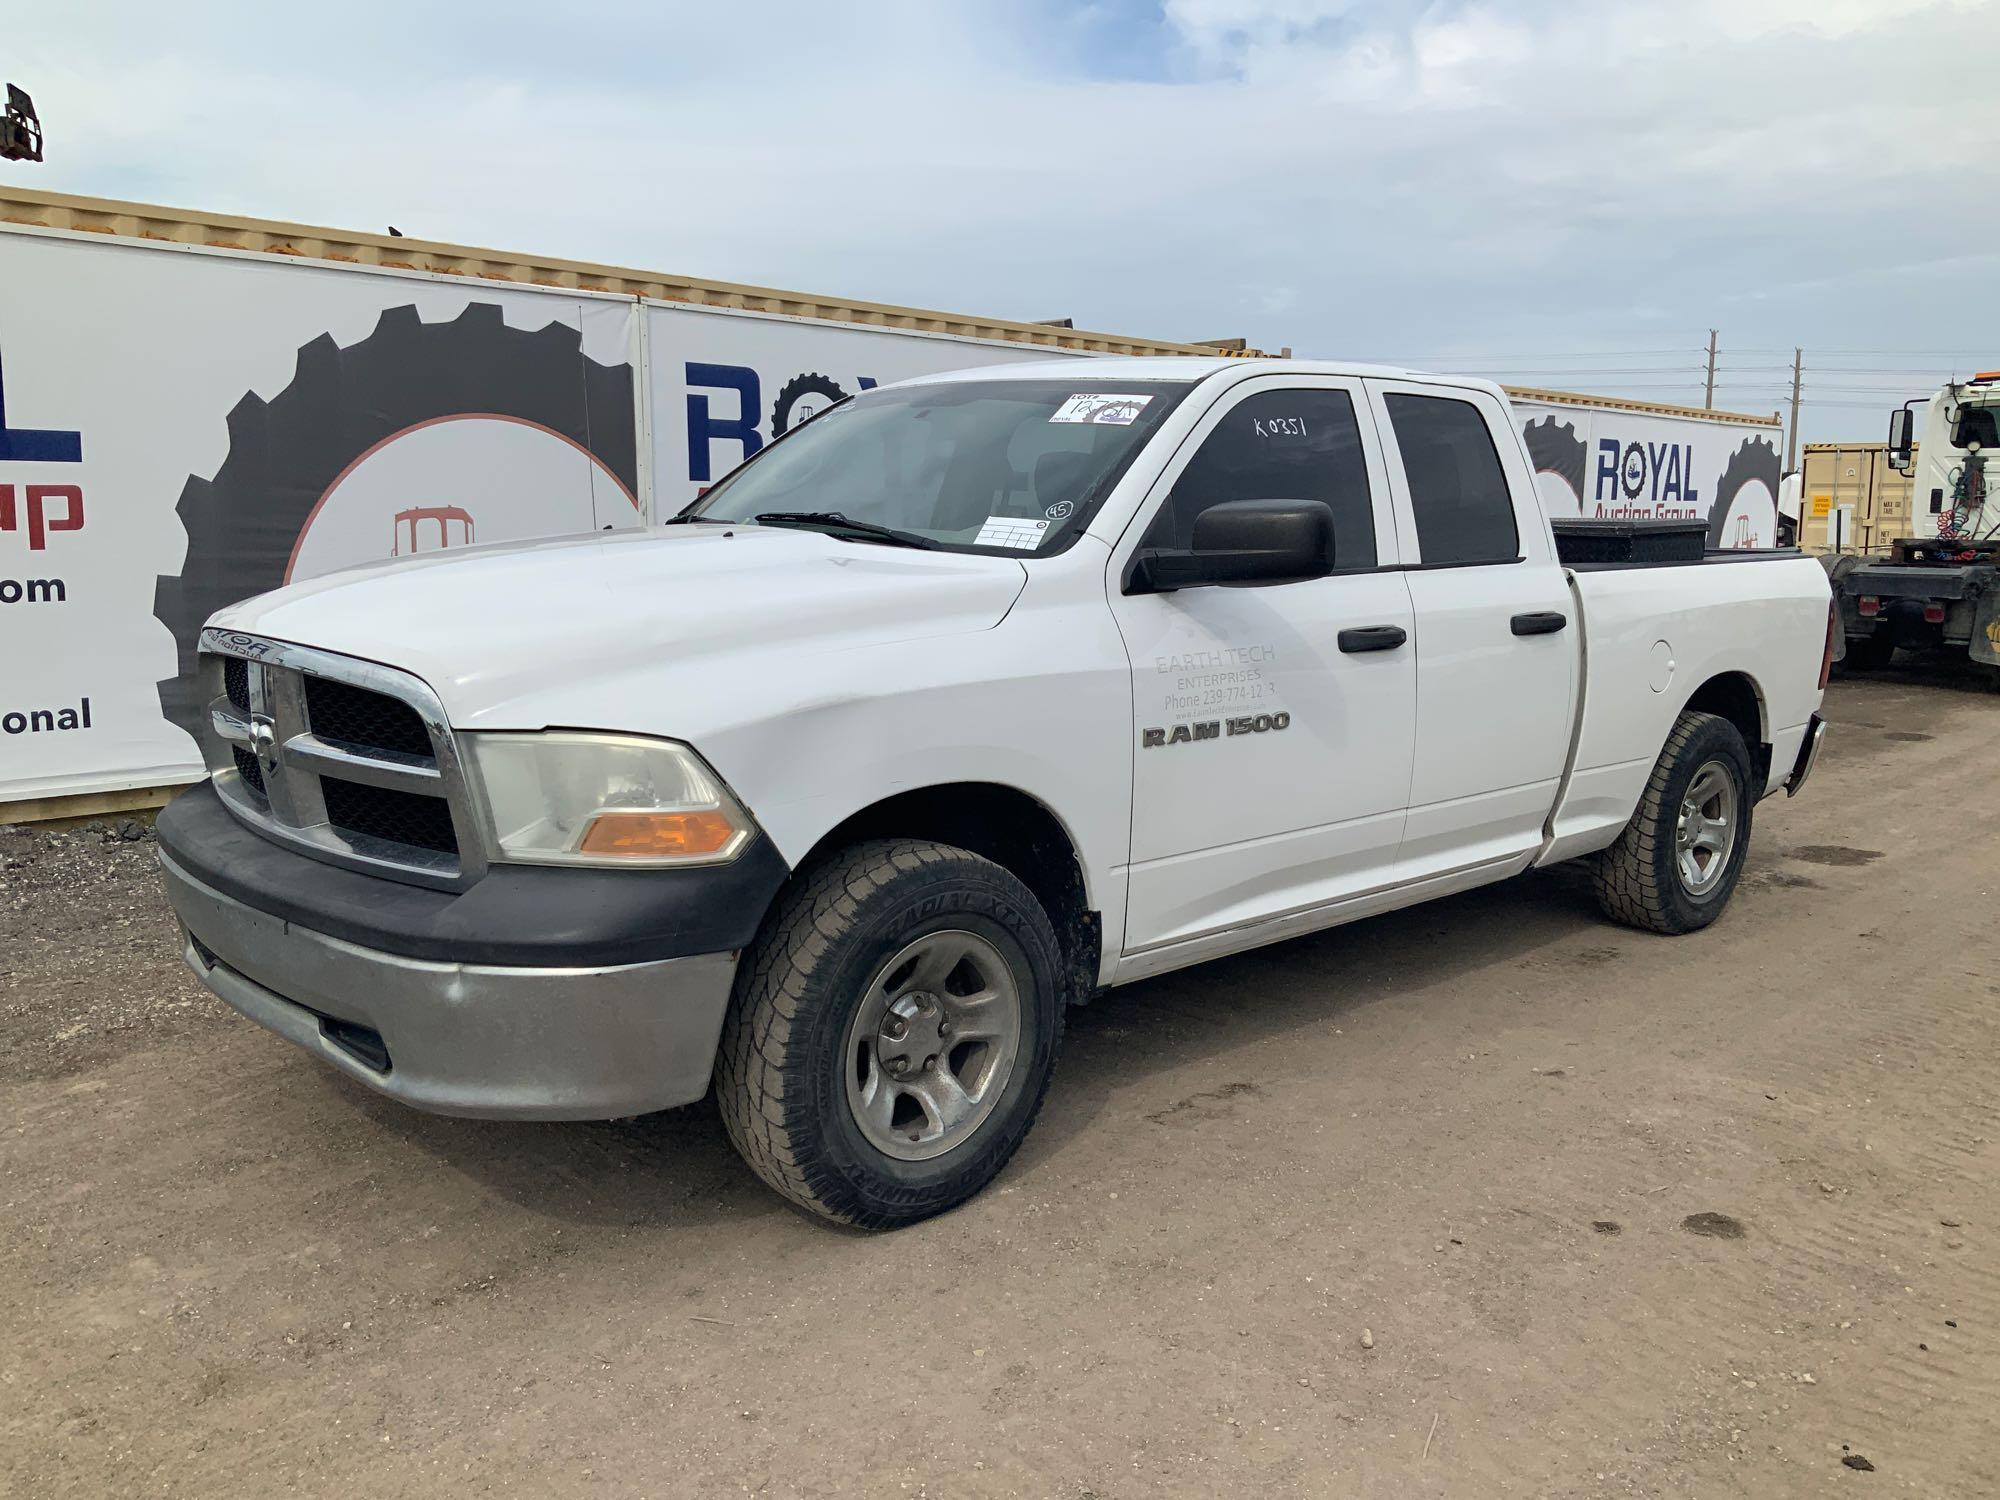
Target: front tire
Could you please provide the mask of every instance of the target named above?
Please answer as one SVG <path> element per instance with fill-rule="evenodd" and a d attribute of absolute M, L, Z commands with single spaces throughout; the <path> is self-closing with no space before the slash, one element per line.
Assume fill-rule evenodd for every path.
<path fill-rule="evenodd" d="M 1721 914 L 1736 886 L 1748 848 L 1754 795 L 1752 765 L 1747 745 L 1733 724 L 1713 714 L 1682 712 L 1652 772 L 1638 806 L 1618 840 L 1597 857 L 1594 889 L 1603 912 L 1619 923 L 1664 934 L 1684 934 L 1707 926 Z"/>
<path fill-rule="evenodd" d="M 1048 916 L 1025 886 L 1004 868 L 961 849 L 921 840 L 870 841 L 840 853 L 811 873 L 782 901 L 741 966 L 718 1056 L 717 1097 L 725 1128 L 748 1164 L 774 1189 L 819 1216 L 863 1228 L 897 1228 L 942 1212 L 973 1196 L 1001 1171 L 1034 1122 L 1053 1072 L 1063 1027 L 1059 947 Z"/>

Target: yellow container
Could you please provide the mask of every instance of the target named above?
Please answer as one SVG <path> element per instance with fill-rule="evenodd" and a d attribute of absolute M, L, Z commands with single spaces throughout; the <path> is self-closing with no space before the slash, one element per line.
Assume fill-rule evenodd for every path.
<path fill-rule="evenodd" d="M 1884 443 L 1812 444 L 1805 445 L 1800 504 L 1800 545 L 1810 553 L 1833 551 L 1886 554 L 1893 540 L 1913 535 L 1912 484 L 1910 476 L 1890 468 Z M 1837 549 L 1831 543 L 1836 516 L 1843 520 L 1846 533 Z"/>

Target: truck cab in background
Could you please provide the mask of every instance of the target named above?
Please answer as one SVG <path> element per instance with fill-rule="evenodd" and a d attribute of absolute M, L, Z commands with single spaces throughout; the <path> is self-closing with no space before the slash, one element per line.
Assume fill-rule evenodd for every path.
<path fill-rule="evenodd" d="M 1843 626 L 1845 666 L 1867 669 L 1885 667 L 1900 648 L 1965 650 L 1974 662 L 2000 669 L 2000 513 L 1987 467 L 2000 443 L 2000 369 L 1944 386 L 1924 403 L 1910 402 L 1892 412 L 1888 443 L 1890 467 L 1912 476 L 1912 536 L 1893 541 L 1888 558 L 1842 555 L 1831 559 L 1830 570 Z"/>

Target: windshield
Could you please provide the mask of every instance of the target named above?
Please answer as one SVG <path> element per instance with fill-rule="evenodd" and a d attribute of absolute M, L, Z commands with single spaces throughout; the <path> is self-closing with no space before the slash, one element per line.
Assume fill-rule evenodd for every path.
<path fill-rule="evenodd" d="M 1960 406 L 1951 437 L 1952 446 L 1964 450 L 1977 443 L 1982 450 L 1991 451 L 2000 445 L 2000 408 L 1965 404 Z"/>
<path fill-rule="evenodd" d="M 1139 448 L 1190 387 L 1183 382 L 1019 380 L 943 382 L 864 393 L 824 412 L 743 464 L 682 516 L 741 522 L 789 515 L 794 521 L 834 513 L 862 526 L 887 528 L 934 545 L 1019 553 L 1056 551 L 1079 531 Z"/>

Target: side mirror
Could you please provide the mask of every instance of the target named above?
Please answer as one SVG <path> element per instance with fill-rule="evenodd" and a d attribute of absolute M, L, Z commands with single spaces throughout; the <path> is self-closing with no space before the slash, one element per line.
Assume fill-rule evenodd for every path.
<path fill-rule="evenodd" d="M 1914 411 L 1907 405 L 1892 411 L 1887 446 L 1887 464 L 1895 471 L 1907 473 L 1911 469 L 1914 444 Z"/>
<path fill-rule="evenodd" d="M 1136 555 L 1124 589 L 1127 594 L 1170 592 L 1181 588 L 1233 583 L 1285 583 L 1323 576 L 1333 568 L 1335 554 L 1333 513 L 1323 501 L 1264 499 L 1226 502 L 1209 507 L 1196 516 L 1189 549 L 1144 548 Z"/>

